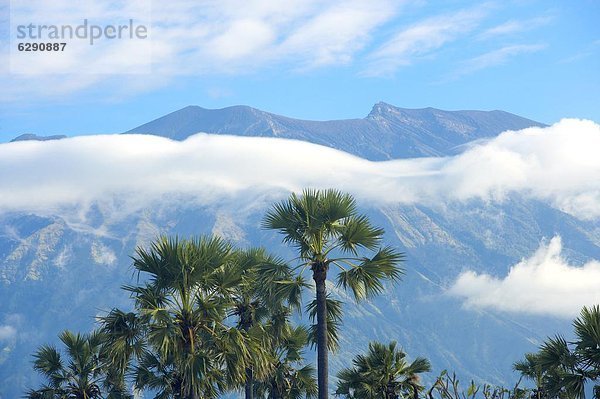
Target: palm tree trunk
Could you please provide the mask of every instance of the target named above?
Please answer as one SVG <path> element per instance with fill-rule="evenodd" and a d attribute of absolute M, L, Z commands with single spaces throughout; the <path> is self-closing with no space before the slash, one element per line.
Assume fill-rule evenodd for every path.
<path fill-rule="evenodd" d="M 328 399 L 328 347 L 327 324 L 327 302 L 326 283 L 327 266 L 321 263 L 313 265 L 313 278 L 315 282 L 316 288 L 317 322 L 317 341 L 318 391 L 318 399 Z"/>
<path fill-rule="evenodd" d="M 390 383 L 385 386 L 385 390 L 384 393 L 385 399 L 397 399 L 400 397 L 399 396 L 396 392 L 396 391 L 395 387 L 393 383 Z"/>
<path fill-rule="evenodd" d="M 251 367 L 247 367 L 245 371 L 245 399 L 254 399 L 253 392 L 254 392 L 253 388 L 254 384 L 253 375 L 253 371 Z M 254 322 L 252 315 L 249 309 L 247 312 L 243 312 L 241 317 L 241 321 L 242 329 L 246 332 L 248 332 Z"/>
<path fill-rule="evenodd" d="M 418 386 L 416 384 L 408 382 L 411 387 L 413 391 L 413 399 L 419 399 L 419 397 Z"/>
<path fill-rule="evenodd" d="M 270 396 L 271 399 L 282 399 L 283 397 L 282 393 L 280 392 L 278 387 L 274 386 Z"/>
<path fill-rule="evenodd" d="M 247 368 L 246 371 L 245 392 L 245 399 L 252 399 L 254 398 L 253 393 L 253 373 L 251 368 Z"/>

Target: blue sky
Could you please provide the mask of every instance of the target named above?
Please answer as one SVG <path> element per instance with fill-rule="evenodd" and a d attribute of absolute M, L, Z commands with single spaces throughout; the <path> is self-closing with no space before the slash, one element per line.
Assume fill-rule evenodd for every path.
<path fill-rule="evenodd" d="M 383 101 L 405 108 L 435 107 L 445 109 L 501 109 L 549 124 L 569 116 L 600 121 L 600 1 L 559 1 L 516 0 L 483 2 L 463 1 L 335 1 L 313 0 L 283 2 L 253 1 L 174 1 L 169 3 L 151 2 L 151 33 L 152 57 L 145 60 L 143 51 L 131 52 L 131 59 L 149 63 L 152 72 L 127 71 L 127 63 L 108 63 L 111 73 L 89 73 L 88 69 L 97 64 L 100 48 L 91 47 L 78 54 L 68 73 L 16 74 L 8 68 L 0 68 L 0 142 L 24 133 L 74 135 L 121 132 L 190 104 L 213 108 L 242 104 L 293 117 L 316 120 L 364 117 L 376 102 Z M 74 17 L 111 20 L 110 10 L 99 8 Z M 47 15 L 61 15 L 58 7 L 53 14 L 44 8 L 66 6 L 68 2 L 58 1 L 52 6 L 39 1 L 39 20 Z M 2 29 L 3 39 L 8 37 L 6 26 Z M 39 23 L 59 23 L 44 19 Z M 6 65 L 8 59 L 5 53 L 2 62 Z"/>

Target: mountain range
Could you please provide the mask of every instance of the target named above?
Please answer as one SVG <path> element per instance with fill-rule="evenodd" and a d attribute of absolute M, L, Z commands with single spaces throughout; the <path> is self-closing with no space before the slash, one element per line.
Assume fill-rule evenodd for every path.
<path fill-rule="evenodd" d="M 370 340 L 396 340 L 412 357 L 427 356 L 436 370 L 455 370 L 461 379 L 509 385 L 517 379 L 510 366 L 527 351 L 531 351 L 548 335 L 568 330 L 569 321 L 558 318 L 468 309 L 455 297 L 448 295 L 447 289 L 460 272 L 467 269 L 502 276 L 516 263 L 534 253 L 543 239 L 559 234 L 571 259 L 584 261 L 598 255 L 600 246 L 597 222 L 581 220 L 541 202 L 513 194 L 500 203 L 472 200 L 440 207 L 394 204 L 381 205 L 361 204 L 361 208 L 374 222 L 386 229 L 386 242 L 399 248 L 406 254 L 404 281 L 373 300 L 357 305 L 344 293 L 331 286 L 335 294 L 345 302 L 345 316 L 340 351 L 332 359 L 332 372 L 338 370 L 355 354 L 364 350 Z M 131 257 L 136 246 L 146 244 L 159 234 L 180 235 L 217 234 L 239 245 L 261 245 L 289 259 L 294 258 L 291 250 L 282 247 L 278 236 L 260 229 L 260 221 L 268 205 L 263 198 L 250 197 L 239 203 L 226 202 L 205 206 L 166 201 L 154 207 L 128 214 L 116 212 L 114 203 L 97 202 L 88 207 L 78 224 L 61 214 L 9 211 L 0 214 L 0 398 L 18 397 L 24 388 L 35 383 L 30 354 L 41 344 L 56 341 L 56 334 L 65 328 L 87 331 L 93 326 L 94 316 L 115 306 L 129 307 L 127 296 L 119 287 L 132 280 Z M 181 140 L 199 132 L 234 135 L 272 137 L 302 140 L 342 150 L 362 158 L 376 161 L 403 158 L 438 157 L 460 153 L 474 143 L 494 137 L 504 131 L 544 125 L 503 111 L 445 111 L 434 109 L 405 109 L 378 102 L 366 118 L 332 121 L 305 121 L 277 115 L 244 106 L 213 110 L 190 106 L 129 130 L 129 134 L 150 134 Z"/>
<path fill-rule="evenodd" d="M 294 119 L 266 112 L 246 106 L 234 106 L 222 109 L 207 109 L 196 106 L 189 106 L 132 129 L 126 132 L 158 135 L 176 140 L 182 140 L 197 132 L 262 137 L 275 137 L 302 140 L 334 148 L 371 160 L 385 160 L 401 158 L 440 156 L 459 152 L 462 145 L 477 140 L 493 137 L 506 130 L 518 130 L 533 126 L 544 126 L 543 124 L 502 111 L 445 111 L 433 108 L 415 109 L 404 109 L 381 102 L 374 105 L 370 113 L 363 119 L 316 121 Z"/>

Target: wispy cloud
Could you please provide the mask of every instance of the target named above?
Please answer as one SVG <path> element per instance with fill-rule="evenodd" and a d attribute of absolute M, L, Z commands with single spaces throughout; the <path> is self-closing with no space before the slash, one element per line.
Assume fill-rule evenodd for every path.
<path fill-rule="evenodd" d="M 459 68 L 450 76 L 451 79 L 455 79 L 464 75 L 470 74 L 480 70 L 501 65 L 508 63 L 511 59 L 520 55 L 538 52 L 546 48 L 547 45 L 539 43 L 541 44 L 521 44 L 505 46 L 485 53 L 467 60 L 463 62 Z"/>
<path fill-rule="evenodd" d="M 166 2 L 152 2 L 151 14 L 147 9 L 137 10 L 132 4 L 151 4 L 147 2 L 114 1 L 100 4 L 86 0 L 76 4 L 63 0 L 48 2 L 37 0 L 28 0 L 13 8 L 13 20 L 34 21 L 41 24 L 80 24 L 84 18 L 97 24 L 111 24 L 126 18 L 148 18 L 150 23 L 149 41 L 112 41 L 109 46 L 69 43 L 68 51 L 55 56 L 37 57 L 38 62 L 25 62 L 13 66 L 13 71 L 33 73 L 28 76 L 2 74 L 0 81 L 4 89 L 0 95 L 0 101 L 14 101 L 20 98 L 57 96 L 103 85 L 125 91 L 151 89 L 169 82 L 171 78 L 184 75 L 223 74 L 247 74 L 264 67 L 277 65 L 292 70 L 347 64 L 368 43 L 374 30 L 392 18 L 397 11 L 399 3 L 391 0 L 375 0 L 367 4 L 363 1 L 319 0 L 275 2 L 264 0 L 254 0 L 243 2 L 229 0 L 220 2 L 177 0 Z"/>
<path fill-rule="evenodd" d="M 547 47 L 545 44 L 520 44 L 516 45 L 506 46 L 483 54 L 466 61 L 465 66 L 467 71 L 471 72 L 505 63 L 511 58 L 520 54 L 537 52 Z"/>
<path fill-rule="evenodd" d="M 569 318 L 577 315 L 583 306 L 600 304 L 600 292 L 597 288 L 600 284 L 600 260 L 591 260 L 582 265 L 571 264 L 562 255 L 563 245 L 560 237 L 556 236 L 548 243 L 542 243 L 537 251 L 529 258 L 525 259 L 511 267 L 507 275 L 499 278 L 486 274 L 479 274 L 469 271 L 460 275 L 449 291 L 450 294 L 463 298 L 465 306 L 473 308 L 485 308 L 518 313 L 552 315 Z"/>
<path fill-rule="evenodd" d="M 515 20 L 515 19 L 507 21 L 501 24 L 485 30 L 477 37 L 481 40 L 516 34 L 536 29 L 542 26 L 549 24 L 555 18 L 552 16 L 540 16 L 535 18 L 520 20 Z"/>
<path fill-rule="evenodd" d="M 318 67 L 327 65 L 344 64 L 351 61 L 355 53 L 365 47 L 374 28 L 388 21 L 395 11 L 395 6 L 391 3 L 383 1 L 376 5 L 362 1 L 346 1 L 342 7 L 338 4 L 324 9 L 320 14 L 301 25 L 281 43 L 277 50 L 283 56 L 293 54 L 298 54 L 307 60 L 302 67 Z"/>
<path fill-rule="evenodd" d="M 434 16 L 422 16 L 409 26 L 400 26 L 402 11 L 410 2 L 390 0 L 374 0 L 367 3 L 361 0 L 295 0 L 280 2 L 264 0 L 236 1 L 194 1 L 184 0 L 135 2 L 120 0 L 99 3 L 92 0 L 68 1 L 22 0 L 13 9 L 12 21 L 35 21 L 41 24 L 79 24 L 85 19 L 101 25 L 139 17 L 150 26 L 149 41 L 118 41 L 90 46 L 85 43 L 69 43 L 68 50 L 57 56 L 34 54 L 19 63 L 8 63 L 8 46 L 0 47 L 0 68 L 12 65 L 13 72 L 32 74 L 25 76 L 0 70 L 0 102 L 43 100 L 65 97 L 73 93 L 98 91 L 118 98 L 154 90 L 190 76 L 245 75 L 274 69 L 292 72 L 355 64 L 367 77 L 392 75 L 401 68 L 425 59 L 435 58 L 438 52 L 463 39 L 503 37 L 539 27 L 550 22 L 552 15 L 520 20 L 510 20 L 481 32 L 483 22 L 497 6 L 490 2 Z M 490 58 L 510 57 L 508 51 L 519 51 L 515 45 L 491 52 L 469 62 L 491 63 Z M 393 32 L 388 36 L 382 38 L 383 32 Z"/>
<path fill-rule="evenodd" d="M 447 43 L 452 42 L 473 31 L 488 13 L 488 5 L 437 16 L 425 19 L 397 32 L 393 36 L 369 55 L 371 60 L 365 73 L 367 75 L 388 75 L 393 73 L 399 68 L 413 63 L 420 58 L 431 55 L 434 51 L 439 49 Z"/>
<path fill-rule="evenodd" d="M 543 201 L 583 219 L 600 219 L 600 158 L 596 155 L 600 144 L 600 126 L 590 121 L 564 120 L 548 128 L 532 128 L 516 132 L 506 132 L 486 143 L 481 143 L 454 157 L 409 159 L 380 162 L 372 162 L 329 148 L 299 141 L 268 138 L 221 136 L 200 134 L 179 142 L 156 136 L 123 135 L 85 136 L 49 142 L 19 142 L 0 144 L 0 209 L 49 213 L 101 201 L 120 205 L 126 213 L 144 208 L 157 201 L 165 201 L 182 196 L 190 203 L 215 204 L 226 198 L 242 198 L 250 193 L 286 193 L 308 187 L 338 187 L 372 203 L 417 203 L 438 206 L 451 201 L 465 201 L 476 198 L 488 201 L 502 201 L 513 193 Z"/>
<path fill-rule="evenodd" d="M 576 62 L 586 59 L 591 56 L 600 54 L 600 39 L 594 41 L 586 46 L 581 50 L 570 56 L 559 61 L 566 64 Z"/>

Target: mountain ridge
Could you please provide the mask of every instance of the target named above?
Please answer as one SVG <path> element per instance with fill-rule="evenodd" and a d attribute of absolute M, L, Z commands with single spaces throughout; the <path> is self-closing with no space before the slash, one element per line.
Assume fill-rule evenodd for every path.
<path fill-rule="evenodd" d="M 24 134 L 22 134 L 18 136 L 11 140 L 9 141 L 11 142 L 24 141 L 41 141 L 60 140 L 68 137 L 65 135 L 58 135 L 40 136 L 36 134 L 28 133 Z"/>
<path fill-rule="evenodd" d="M 298 119 L 271 113 L 244 105 L 238 105 L 217 109 L 209 109 L 193 105 L 188 106 L 126 131 L 127 134 L 152 134 L 178 140 L 183 140 L 193 134 L 201 132 L 213 134 L 230 134 L 242 136 L 275 137 L 297 139 L 327 146 L 376 161 L 403 158 L 455 155 L 462 145 L 475 140 L 493 137 L 506 130 L 518 130 L 535 126 L 542 127 L 547 125 L 500 110 L 488 111 L 467 110 L 459 111 L 446 111 L 430 107 L 418 109 L 401 108 L 379 101 L 364 118 L 319 121 Z"/>

